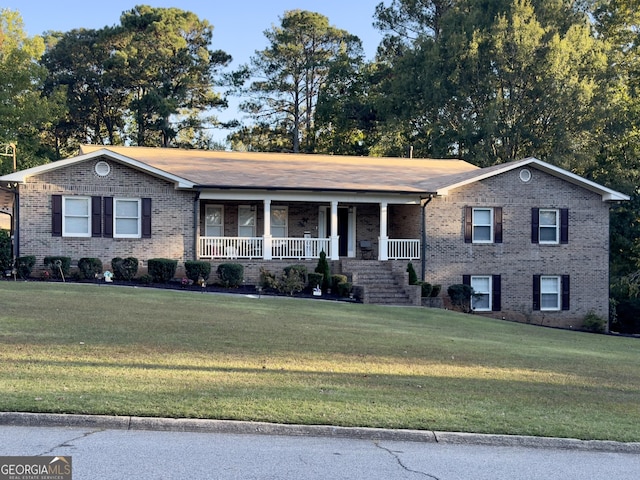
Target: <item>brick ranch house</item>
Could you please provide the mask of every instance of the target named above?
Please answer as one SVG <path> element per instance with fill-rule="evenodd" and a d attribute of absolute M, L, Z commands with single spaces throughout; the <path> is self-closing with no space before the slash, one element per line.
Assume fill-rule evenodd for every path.
<path fill-rule="evenodd" d="M 303 263 L 312 271 L 322 250 L 332 262 L 332 273 L 346 273 L 365 302 L 421 304 L 419 287 L 407 285 L 406 265 L 411 261 L 421 280 L 442 285 L 442 297 L 450 284 L 469 283 L 478 295 L 473 301 L 474 311 L 501 318 L 555 326 L 580 325 L 589 310 L 608 318 L 609 274 L 609 206 L 629 197 L 532 157 L 483 169 L 460 160 L 446 160 L 205 151 L 135 147 L 83 146 L 77 156 L 0 177 L 4 210 L 13 216 L 14 255 L 35 255 L 39 264 L 48 255 L 100 258 L 107 269 L 113 257 L 137 257 L 143 269 L 148 259 L 162 257 L 183 261 L 199 259 L 211 262 L 214 270 L 219 263 L 231 261 L 244 264 L 246 283 L 257 284 L 261 265 L 276 274 L 285 266 Z"/>

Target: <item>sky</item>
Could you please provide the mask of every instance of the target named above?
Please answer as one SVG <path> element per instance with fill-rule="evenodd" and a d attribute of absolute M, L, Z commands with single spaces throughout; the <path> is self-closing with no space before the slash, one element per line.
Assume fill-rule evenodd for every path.
<path fill-rule="evenodd" d="M 77 28 L 98 29 L 119 24 L 119 19 L 122 12 L 133 9 L 137 5 L 144 4 L 162 8 L 175 7 L 195 13 L 200 19 L 209 21 L 213 26 L 212 50 L 224 50 L 233 57 L 229 71 L 248 62 L 255 51 L 268 47 L 264 32 L 279 23 L 285 11 L 297 9 L 321 13 L 328 18 L 331 25 L 345 30 L 359 37 L 363 44 L 366 60 L 372 60 L 383 34 L 372 26 L 376 4 L 383 2 L 388 6 L 391 0 L 115 0 L 99 1 L 77 0 L 4 0 L 0 7 L 19 12 L 22 17 L 24 28 L 28 36 L 40 35 L 48 30 L 66 32 Z M 237 111 L 238 99 L 230 99 L 229 108 L 215 113 L 221 121 L 227 121 L 234 118 L 242 118 L 242 114 Z M 212 131 L 214 140 L 223 141 L 228 131 Z"/>

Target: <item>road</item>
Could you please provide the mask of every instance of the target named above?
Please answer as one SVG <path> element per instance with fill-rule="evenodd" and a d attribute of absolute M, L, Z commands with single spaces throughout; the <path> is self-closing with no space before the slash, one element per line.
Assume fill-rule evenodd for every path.
<path fill-rule="evenodd" d="M 174 479 L 267 480 L 363 479 L 370 480 L 412 479 L 463 480 L 534 480 L 552 479 L 573 480 L 610 479 L 615 480 L 637 480 L 640 476 L 640 454 L 567 449 L 527 448 L 519 446 L 464 445 L 402 441 L 254 434 L 204 433 L 110 429 L 83 427 L 42 427 L 1 425 L 0 430 L 0 456 L 72 456 L 74 480 Z"/>

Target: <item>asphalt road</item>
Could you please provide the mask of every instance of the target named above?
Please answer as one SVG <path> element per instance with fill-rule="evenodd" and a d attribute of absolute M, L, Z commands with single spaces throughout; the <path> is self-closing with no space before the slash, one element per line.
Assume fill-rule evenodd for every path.
<path fill-rule="evenodd" d="M 363 479 L 370 480 L 413 479 L 534 480 L 551 479 L 574 480 L 580 479 L 637 480 L 640 476 L 640 454 L 606 449 L 558 448 L 483 445 L 470 442 L 464 444 L 353 438 L 329 436 L 253 434 L 113 429 L 96 427 L 45 427 L 0 425 L 0 456 L 72 456 L 74 480 L 171 479 L 262 479 L 310 480 L 321 479 Z"/>

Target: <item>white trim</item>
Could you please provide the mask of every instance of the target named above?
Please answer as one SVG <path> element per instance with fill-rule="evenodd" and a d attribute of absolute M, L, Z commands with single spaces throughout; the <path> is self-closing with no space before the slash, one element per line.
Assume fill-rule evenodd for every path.
<path fill-rule="evenodd" d="M 270 212 L 271 217 L 270 228 L 270 234 L 272 238 L 288 238 L 289 222 L 289 210 L 288 206 L 282 205 L 271 205 Z M 284 229 L 284 234 L 280 236 L 273 235 L 274 223 L 274 219 L 273 215 L 275 211 L 284 211 L 284 218 L 285 222 Z M 282 228 L 282 225 L 276 225 L 276 228 Z"/>
<path fill-rule="evenodd" d="M 205 206 L 204 229 L 205 237 L 225 237 L 224 225 L 225 227 L 225 212 L 224 205 L 218 204 L 206 204 Z M 208 231 L 207 228 L 208 227 L 207 222 L 208 212 L 213 209 L 220 209 L 220 219 L 221 221 L 219 225 L 215 224 L 209 225 L 212 227 L 220 227 L 220 235 L 215 235 Z"/>
<path fill-rule="evenodd" d="M 560 219 L 561 215 L 559 209 L 547 208 L 538 208 L 538 244 L 560 244 Z M 555 213 L 555 240 L 542 240 L 542 229 L 545 228 L 549 229 L 553 227 L 552 225 L 543 225 L 541 220 L 543 212 L 551 212 Z"/>
<path fill-rule="evenodd" d="M 0 180 L 4 182 L 12 182 L 25 183 L 28 178 L 41 174 L 57 170 L 69 166 L 103 157 L 119 162 L 156 177 L 164 179 L 175 184 L 176 188 L 193 189 L 196 184 L 190 181 L 151 166 L 145 163 L 103 148 L 90 153 L 85 154 L 66 159 L 59 160 L 47 164 L 34 167 L 0 177 Z"/>
<path fill-rule="evenodd" d="M 545 276 L 540 276 L 540 311 L 560 311 L 562 307 L 562 277 L 555 275 L 549 275 Z M 554 294 L 557 300 L 555 307 L 544 307 L 543 296 L 545 294 L 549 295 Z M 545 292 L 543 288 L 544 279 L 549 280 L 555 280 L 557 287 L 556 291 L 552 292 L 551 291 Z"/>
<path fill-rule="evenodd" d="M 485 308 L 478 308 L 474 306 L 474 299 L 472 295 L 471 302 L 471 306 L 472 310 L 480 312 L 487 312 L 492 311 L 493 294 L 492 290 L 493 286 L 493 277 L 490 275 L 471 275 L 470 278 L 470 285 L 474 290 L 474 294 L 488 295 L 488 306 Z M 479 292 L 475 290 L 474 285 L 474 280 L 487 280 L 487 287 L 488 287 L 486 292 L 482 291 Z"/>
<path fill-rule="evenodd" d="M 113 197 L 113 238 L 141 238 L 141 219 L 142 215 L 141 208 L 141 203 L 142 203 L 140 198 L 123 198 Z M 119 217 L 117 214 L 117 206 L 118 202 L 136 202 L 137 206 L 137 232 L 134 234 L 126 234 L 117 232 L 117 220 L 120 218 L 128 219 L 132 219 L 134 217 Z"/>
<path fill-rule="evenodd" d="M 91 197 L 85 196 L 72 196 L 68 195 L 66 196 L 62 196 L 62 236 L 69 238 L 90 238 L 92 234 L 91 214 L 92 216 L 91 201 Z M 68 232 L 66 226 L 68 217 L 72 217 L 67 212 L 66 202 L 70 201 L 82 200 L 86 202 L 87 210 L 86 223 L 87 229 L 86 233 Z M 73 216 L 73 218 L 85 218 L 80 216 Z"/>
<path fill-rule="evenodd" d="M 494 207 L 472 207 L 472 243 L 477 244 L 489 244 L 494 243 Z M 475 220 L 476 220 L 476 211 L 481 211 L 489 211 L 489 220 L 488 224 L 477 224 Z M 481 227 L 489 227 L 489 239 L 486 240 L 482 239 L 476 239 L 476 226 Z"/>
<path fill-rule="evenodd" d="M 531 157 L 522 160 L 504 164 L 501 168 L 482 169 L 478 170 L 478 174 L 462 181 L 440 187 L 436 190 L 438 195 L 448 195 L 450 191 L 475 182 L 530 165 L 540 170 L 601 195 L 603 201 L 615 201 L 619 200 L 626 201 L 631 199 L 626 195 L 608 188 L 563 169 Z"/>

